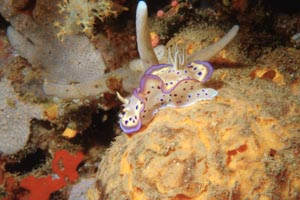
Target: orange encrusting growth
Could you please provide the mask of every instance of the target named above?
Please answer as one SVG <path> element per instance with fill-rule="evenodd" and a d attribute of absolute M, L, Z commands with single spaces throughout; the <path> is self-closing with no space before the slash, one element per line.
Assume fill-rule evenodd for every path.
<path fill-rule="evenodd" d="M 124 135 L 117 137 L 116 141 L 104 157 L 99 168 L 98 179 L 102 187 L 93 192 L 101 194 L 108 199 L 115 199 L 119 197 L 135 200 L 149 200 L 153 199 L 170 200 L 180 199 L 199 200 L 213 200 L 272 199 L 272 195 L 282 199 L 299 199 L 300 184 L 299 171 L 296 166 L 300 165 L 299 153 L 300 143 L 297 131 L 300 125 L 295 118 L 300 112 L 297 108 L 297 96 L 292 96 L 289 90 L 283 90 L 276 82 L 259 79 L 252 80 L 248 77 L 243 80 L 233 80 L 229 75 L 221 80 L 230 79 L 231 83 L 218 89 L 219 94 L 214 100 L 199 102 L 191 106 L 180 108 L 167 108 L 158 112 L 150 124 L 142 130 L 131 137 Z M 215 75 L 221 77 L 227 71 Z M 285 97 L 290 94 L 290 98 Z"/>
<path fill-rule="evenodd" d="M 241 153 L 247 150 L 247 146 L 248 145 L 244 144 L 235 149 L 227 151 L 227 159 L 226 163 L 227 165 L 231 162 L 232 156 L 236 155 L 237 153 Z"/>
<path fill-rule="evenodd" d="M 45 177 L 37 177 L 30 175 L 21 180 L 20 186 L 28 190 L 29 190 L 29 194 L 23 198 L 27 200 L 48 200 L 51 193 L 56 191 L 66 186 L 69 182 L 73 183 L 77 180 L 78 176 L 76 169 L 78 165 L 83 159 L 83 155 L 81 152 L 77 152 L 74 156 L 65 150 L 60 150 L 55 153 L 54 158 L 52 162 L 52 169 L 54 173 L 59 176 L 56 178 L 52 177 L 52 174 Z"/>

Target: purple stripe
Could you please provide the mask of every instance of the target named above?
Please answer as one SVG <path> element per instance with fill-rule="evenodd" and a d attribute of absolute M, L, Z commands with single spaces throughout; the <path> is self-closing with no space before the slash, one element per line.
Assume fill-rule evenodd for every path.
<path fill-rule="evenodd" d="M 159 77 L 155 75 L 151 74 L 145 74 L 142 78 L 140 83 L 140 87 L 138 91 L 138 93 L 142 93 L 144 91 L 145 87 L 145 85 L 148 79 L 152 79 L 159 80 L 160 82 L 161 91 L 165 94 L 168 94 L 172 92 L 181 82 L 189 80 L 193 80 L 199 82 L 197 79 L 193 79 L 189 77 L 188 77 L 177 82 L 171 89 L 167 90 L 166 91 L 165 86 L 163 80 Z"/>
<path fill-rule="evenodd" d="M 158 70 L 165 67 L 169 67 L 173 65 L 171 64 L 160 64 L 158 65 L 154 65 L 148 68 L 144 74 L 144 75 L 147 74 L 151 74 L 153 71 Z"/>

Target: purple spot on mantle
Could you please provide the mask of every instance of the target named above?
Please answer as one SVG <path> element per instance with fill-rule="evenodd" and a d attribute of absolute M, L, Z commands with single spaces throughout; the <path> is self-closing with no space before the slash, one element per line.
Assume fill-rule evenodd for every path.
<path fill-rule="evenodd" d="M 193 61 L 196 63 L 202 65 L 204 65 L 207 71 L 207 74 L 206 75 L 201 82 L 205 82 L 211 78 L 213 71 L 214 71 L 212 66 L 209 62 L 201 61 Z"/>

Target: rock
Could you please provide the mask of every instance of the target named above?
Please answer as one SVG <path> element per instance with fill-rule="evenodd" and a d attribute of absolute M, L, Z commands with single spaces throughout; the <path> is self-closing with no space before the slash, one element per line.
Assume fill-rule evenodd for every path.
<path fill-rule="evenodd" d="M 87 200 L 87 194 L 89 187 L 90 187 L 95 183 L 96 179 L 94 178 L 82 178 L 77 184 L 73 185 L 71 191 L 70 190 L 69 200 Z"/>
<path fill-rule="evenodd" d="M 6 155 L 16 153 L 23 148 L 26 144 L 29 138 L 30 132 L 30 128 L 31 120 L 35 118 L 38 119 L 43 119 L 43 110 L 40 106 L 31 104 L 26 104 L 18 100 L 17 96 L 14 92 L 12 87 L 7 79 L 2 78 L 0 84 L 0 146 L 0 152 Z"/>
<path fill-rule="evenodd" d="M 248 76 L 254 68 L 239 69 L 219 69 L 215 71 L 214 79 L 208 85 L 218 90 L 219 94 L 213 101 L 200 102 L 188 107 L 175 109 L 167 108 L 158 112 L 151 123 L 133 136 L 129 137 L 125 134 L 117 137 L 115 141 L 104 157 L 99 166 L 97 192 L 104 199 L 135 200 L 139 199 L 150 200 L 156 199 L 167 200 L 190 199 L 188 200 L 205 199 L 209 200 L 216 199 L 298 199 L 300 188 L 299 167 L 300 136 L 299 138 L 300 123 L 299 96 L 292 94 L 290 90 L 271 81 L 258 78 L 252 79 Z"/>

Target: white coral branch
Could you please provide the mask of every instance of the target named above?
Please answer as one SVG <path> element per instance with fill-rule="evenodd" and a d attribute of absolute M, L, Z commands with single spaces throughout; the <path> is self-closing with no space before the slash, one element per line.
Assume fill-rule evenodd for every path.
<path fill-rule="evenodd" d="M 239 29 L 239 27 L 238 25 L 234 25 L 226 35 L 222 37 L 219 41 L 203 49 L 197 51 L 188 57 L 187 58 L 187 63 L 189 63 L 195 60 L 207 61 L 223 49 L 236 35 Z"/>
<path fill-rule="evenodd" d="M 159 64 L 156 56 L 154 52 L 151 44 L 150 35 L 147 22 L 148 15 L 147 6 L 145 2 L 143 1 L 139 1 L 136 12 L 136 29 L 137 43 L 139 55 L 145 68 L 147 68 L 153 65 L 155 65 Z"/>

